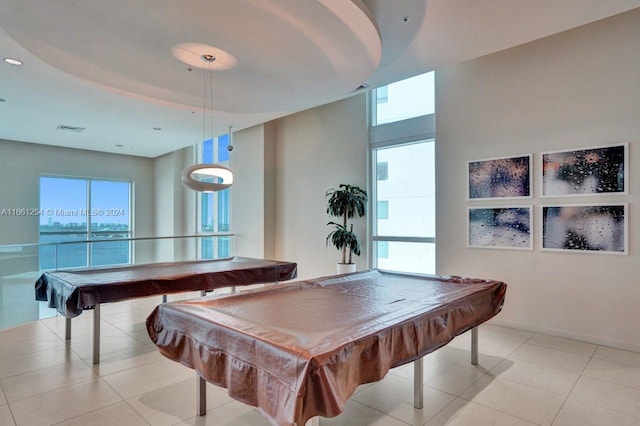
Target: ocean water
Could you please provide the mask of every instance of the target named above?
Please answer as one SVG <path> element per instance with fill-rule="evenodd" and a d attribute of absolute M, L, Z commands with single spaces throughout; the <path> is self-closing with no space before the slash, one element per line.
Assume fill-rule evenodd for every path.
<path fill-rule="evenodd" d="M 64 242 L 69 243 L 39 247 L 40 269 L 44 270 L 83 267 L 89 267 L 109 265 L 126 264 L 131 263 L 131 241 L 108 241 L 112 239 L 128 238 L 128 235 L 117 235 L 113 238 L 106 238 L 102 241 L 89 243 L 86 242 L 86 234 L 78 233 L 79 234 L 52 235 L 40 234 L 40 243 L 55 242 Z"/>

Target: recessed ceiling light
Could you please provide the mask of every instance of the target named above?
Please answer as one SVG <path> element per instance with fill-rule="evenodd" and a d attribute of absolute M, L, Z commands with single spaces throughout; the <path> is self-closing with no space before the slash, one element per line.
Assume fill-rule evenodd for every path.
<path fill-rule="evenodd" d="M 4 58 L 4 61 L 9 64 L 19 66 L 23 65 L 23 62 L 17 59 L 13 58 Z"/>

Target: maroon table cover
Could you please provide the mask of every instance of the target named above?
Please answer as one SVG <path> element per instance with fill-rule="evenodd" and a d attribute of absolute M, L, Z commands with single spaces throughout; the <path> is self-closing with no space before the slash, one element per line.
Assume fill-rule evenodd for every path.
<path fill-rule="evenodd" d="M 446 344 L 456 336 L 490 319 L 500 311 L 504 303 L 506 284 L 490 280 L 399 274 L 373 270 L 340 276 L 304 281 L 227 296 L 169 303 L 158 306 L 147 319 L 147 328 L 151 338 L 163 355 L 195 370 L 205 380 L 226 388 L 231 397 L 256 407 L 276 425 L 300 425 L 313 416 L 333 417 L 342 412 L 346 401 L 358 385 L 379 380 L 392 368 L 415 360 Z"/>
<path fill-rule="evenodd" d="M 36 300 L 47 301 L 50 308 L 55 308 L 67 318 L 72 318 L 98 303 L 114 302 L 155 295 L 185 292 L 198 290 L 203 291 L 225 287 L 284 281 L 297 277 L 297 263 L 238 257 L 211 260 L 173 262 L 66 271 L 46 272 L 35 283 Z"/>

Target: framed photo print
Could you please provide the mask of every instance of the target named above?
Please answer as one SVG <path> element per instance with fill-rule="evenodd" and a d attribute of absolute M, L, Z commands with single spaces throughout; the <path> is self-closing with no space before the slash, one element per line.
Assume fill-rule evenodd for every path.
<path fill-rule="evenodd" d="M 616 254 L 627 254 L 628 227 L 627 225 L 628 207 L 627 203 L 608 203 L 610 204 L 566 205 L 542 206 L 542 250 L 609 253 Z"/>
<path fill-rule="evenodd" d="M 622 144 L 564 151 L 541 153 L 542 175 L 542 196 L 546 197 L 559 196 L 609 194 L 627 194 L 628 181 L 627 177 L 628 171 L 627 161 L 628 155 L 628 144 Z"/>
<path fill-rule="evenodd" d="M 532 215 L 532 206 L 522 207 L 470 207 L 468 214 L 468 246 L 480 248 L 521 249 L 531 250 L 533 248 L 531 231 Z"/>
<path fill-rule="evenodd" d="M 468 161 L 468 200 L 528 198 L 532 197 L 531 186 L 531 176 L 532 154 L 527 155 L 472 161 Z"/>

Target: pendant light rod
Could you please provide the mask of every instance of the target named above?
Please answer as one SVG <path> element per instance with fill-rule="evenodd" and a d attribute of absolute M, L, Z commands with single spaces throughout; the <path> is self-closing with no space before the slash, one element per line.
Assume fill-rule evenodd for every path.
<path fill-rule="evenodd" d="M 183 185 L 195 191 L 208 192 L 215 192 L 229 188 L 233 183 L 233 173 L 229 168 L 216 164 L 198 164 L 185 168 L 181 174 L 181 180 Z M 203 99 L 203 128 L 202 141 L 205 141 L 207 109 L 207 91 L 209 92 L 210 126 L 211 139 L 213 142 L 214 137 L 213 104 L 213 62 L 217 59 L 212 54 L 202 54 L 201 59 L 208 64 L 207 70 L 203 76 L 203 84 L 204 88 Z M 231 142 L 231 126 L 229 126 L 229 152 L 233 149 Z M 218 182 L 210 182 L 212 178 Z"/>

